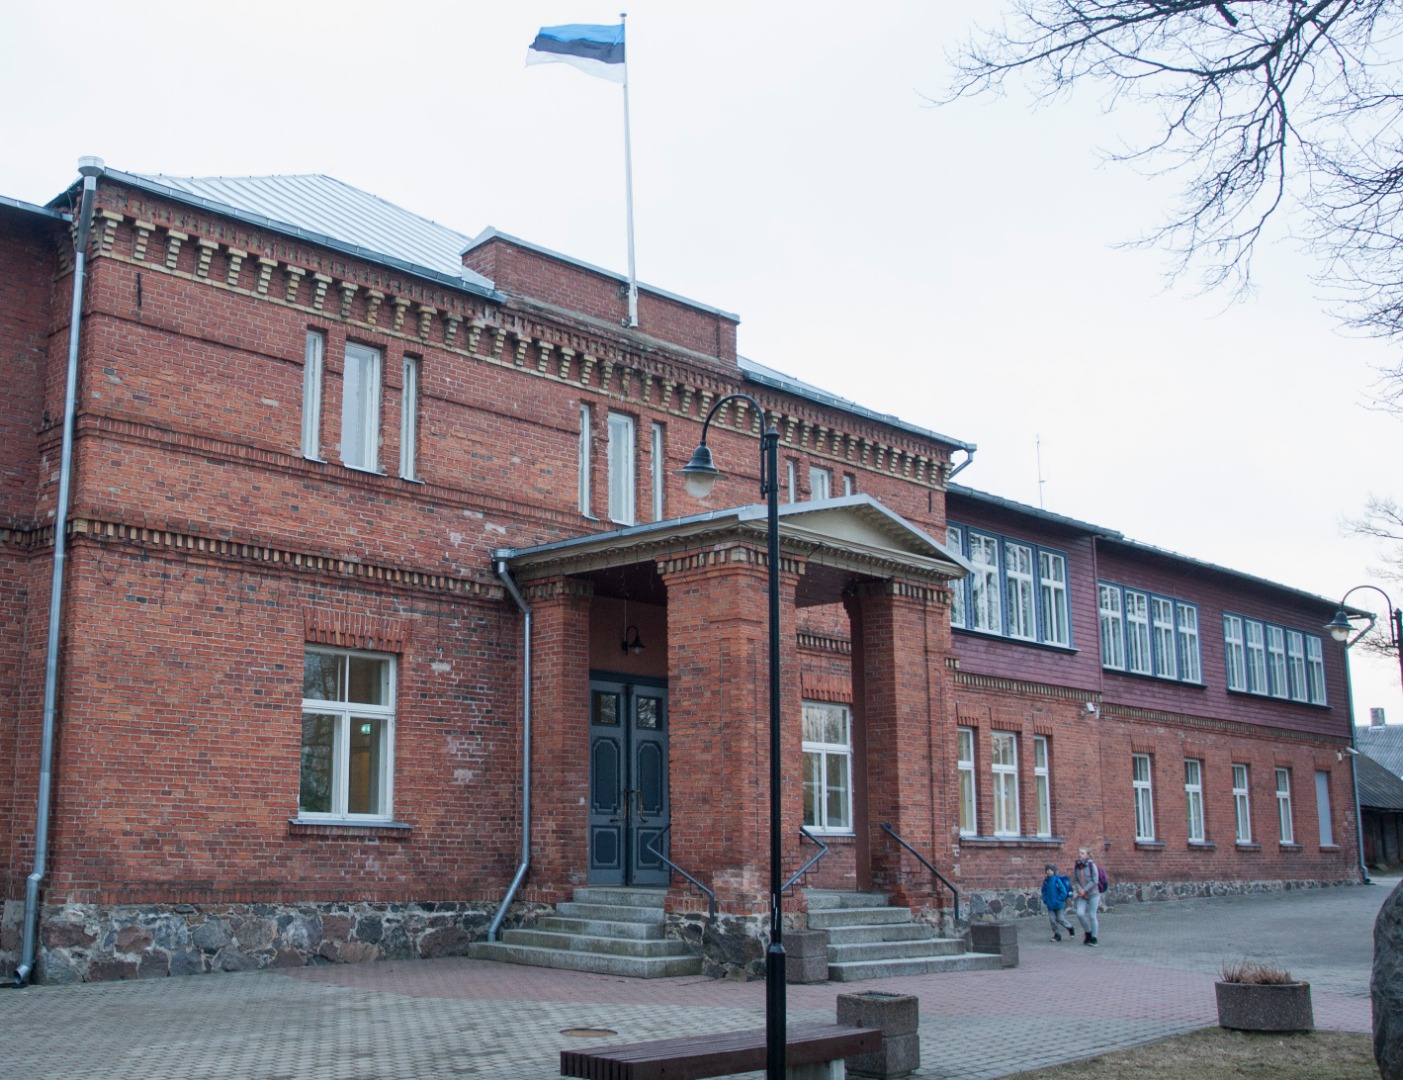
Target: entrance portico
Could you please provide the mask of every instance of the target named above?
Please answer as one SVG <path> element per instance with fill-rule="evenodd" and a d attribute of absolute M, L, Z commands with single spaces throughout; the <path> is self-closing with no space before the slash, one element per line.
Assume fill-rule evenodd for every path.
<path fill-rule="evenodd" d="M 604 856 L 634 851 L 644 832 L 667 858 L 713 890 L 721 913 L 763 916 L 768 903 L 768 663 L 766 507 L 744 506 L 498 553 L 534 608 L 534 729 L 531 896 L 552 903 L 575 886 L 639 873 L 639 862 L 619 870 Z M 949 864 L 955 836 L 953 801 L 944 763 L 953 760 L 955 732 L 944 705 L 950 658 L 949 581 L 966 573 L 966 564 L 922 531 L 865 495 L 786 505 L 780 510 L 782 802 L 786 866 L 797 869 L 812 851 L 800 848 L 804 809 L 801 666 L 796 633 L 799 609 L 816 608 L 853 642 L 853 837 L 859 882 L 889 890 L 902 905 L 925 906 L 934 902 L 928 875 L 886 838 L 879 825 L 886 822 L 933 861 Z M 676 910 L 696 909 L 694 891 L 677 877 L 668 902 Z M 639 685 L 654 699 L 641 723 L 628 704 Z M 665 770 L 629 755 L 655 755 L 666 749 Z M 631 627 L 643 650 L 625 648 Z"/>

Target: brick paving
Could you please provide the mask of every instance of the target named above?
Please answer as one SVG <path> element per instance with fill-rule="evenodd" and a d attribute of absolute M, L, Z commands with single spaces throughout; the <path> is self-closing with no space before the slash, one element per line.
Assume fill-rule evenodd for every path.
<path fill-rule="evenodd" d="M 563 1034 L 571 1028 L 608 1028 L 624 1041 L 763 1025 L 764 984 L 714 981 L 700 977 L 643 981 L 457 959 L 348 965 L 129 982 L 0 990 L 0 1074 L 44 1080 L 148 1080 L 371 1080 L 469 1077 L 484 1080 L 544 1080 L 558 1075 L 558 1050 L 585 1040 Z M 1213 983 L 1222 962 L 1246 956 L 1279 964 L 1311 982 L 1317 1027 L 1351 1031 L 1370 1031 L 1369 979 L 1374 915 L 1397 880 L 1382 879 L 1368 887 L 1121 906 L 1103 916 L 1100 949 L 1050 941 L 1043 919 L 1021 921 L 1019 968 L 789 988 L 790 1019 L 833 1019 L 837 993 L 870 988 L 918 995 L 921 1006 L 921 1080 L 984 1080 L 1138 1044 L 1215 1023 Z"/>

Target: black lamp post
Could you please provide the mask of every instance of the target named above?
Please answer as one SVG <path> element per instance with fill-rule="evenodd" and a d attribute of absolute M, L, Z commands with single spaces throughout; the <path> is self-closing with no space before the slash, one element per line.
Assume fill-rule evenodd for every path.
<path fill-rule="evenodd" d="M 1403 679 L 1403 612 L 1396 608 L 1388 594 L 1378 586 L 1361 585 L 1352 588 L 1344 594 L 1334 618 L 1324 627 L 1336 641 L 1344 644 L 1347 651 L 1373 629 L 1378 619 L 1371 612 L 1352 616 L 1345 606 L 1349 596 L 1362 589 L 1369 589 L 1383 596 L 1390 614 L 1390 644 L 1399 652 L 1400 678 Z M 1362 823 L 1359 804 L 1356 758 L 1357 754 L 1354 719 L 1351 715 L 1351 768 L 1354 785 L 1358 848 L 1362 880 L 1366 883 L 1370 881 L 1364 862 Z M 1352 620 L 1366 618 L 1369 624 L 1356 633 Z"/>
<path fill-rule="evenodd" d="M 772 424 L 766 426 L 761 441 L 761 495 L 767 497 L 769 642 L 770 754 L 770 942 L 766 957 L 766 1080 L 783 1080 L 786 1069 L 786 960 L 782 937 L 782 869 L 780 655 L 778 485 L 778 429 Z M 720 473 L 713 462 L 705 437 L 716 411 L 731 400 L 744 400 L 763 420 L 765 411 L 751 395 L 736 392 L 716 400 L 704 420 L 701 439 L 688 464 L 681 471 L 689 494 L 701 500 L 709 496 Z"/>

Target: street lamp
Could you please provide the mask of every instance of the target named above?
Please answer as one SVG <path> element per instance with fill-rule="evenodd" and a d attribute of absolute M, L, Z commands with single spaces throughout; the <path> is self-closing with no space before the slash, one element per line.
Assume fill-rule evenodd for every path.
<path fill-rule="evenodd" d="M 783 942 L 781 899 L 783 884 L 782 867 L 780 657 L 778 485 L 778 429 L 770 422 L 762 434 L 760 491 L 767 499 L 769 645 L 770 801 L 770 942 L 766 956 L 766 1080 L 783 1080 L 786 1068 L 786 960 Z M 733 400 L 744 400 L 763 419 L 766 413 L 755 399 L 746 393 L 732 393 L 715 401 L 704 420 L 701 439 L 688 464 L 681 470 L 688 493 L 699 500 L 709 496 L 720 474 L 705 440 L 709 426 L 720 407 Z"/>
<path fill-rule="evenodd" d="M 1382 596 L 1390 613 L 1390 644 L 1399 652 L 1400 678 L 1403 679 L 1403 612 L 1396 608 L 1388 594 L 1378 586 L 1361 585 L 1351 588 L 1341 599 L 1339 608 L 1331 621 L 1324 627 L 1336 641 L 1344 644 L 1347 651 L 1374 628 L 1377 620 L 1375 615 L 1367 612 L 1352 615 L 1345 606 L 1349 596 L 1362 589 L 1373 590 Z M 1362 823 L 1359 804 L 1357 772 L 1357 751 L 1354 719 L 1351 714 L 1351 768 L 1354 787 L 1360 869 L 1363 881 L 1367 884 L 1370 880 L 1364 862 Z M 1362 618 L 1368 619 L 1368 625 L 1356 633 L 1353 621 Z"/>

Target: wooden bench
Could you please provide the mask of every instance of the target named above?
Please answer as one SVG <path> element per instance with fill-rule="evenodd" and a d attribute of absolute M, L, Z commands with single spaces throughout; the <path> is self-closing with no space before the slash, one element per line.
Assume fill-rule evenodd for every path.
<path fill-rule="evenodd" d="M 762 1028 L 739 1031 L 603 1046 L 590 1050 L 561 1050 L 561 1076 L 593 1080 L 689 1080 L 762 1070 L 766 1064 L 766 1031 Z M 844 1080 L 844 1058 L 880 1050 L 882 1035 L 880 1030 L 812 1022 L 787 1025 L 787 1074 L 796 1080 Z"/>

